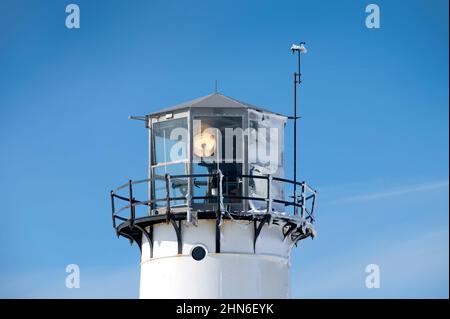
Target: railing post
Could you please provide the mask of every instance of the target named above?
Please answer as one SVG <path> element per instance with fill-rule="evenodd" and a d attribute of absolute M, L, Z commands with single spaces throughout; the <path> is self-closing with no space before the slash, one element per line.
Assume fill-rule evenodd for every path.
<path fill-rule="evenodd" d="M 166 185 L 166 218 L 168 222 L 170 218 L 170 181 L 170 175 L 166 173 L 165 175 Z"/>
<path fill-rule="evenodd" d="M 111 190 L 110 194 L 111 196 L 112 213 L 112 219 L 113 227 L 116 228 L 115 215 L 115 206 L 114 195 L 114 191 Z"/>
<path fill-rule="evenodd" d="M 303 219 L 305 215 L 306 205 L 306 198 L 305 181 L 302 181 L 301 187 L 302 185 L 301 201 L 301 218 Z"/>
<path fill-rule="evenodd" d="M 218 185 L 217 186 L 217 200 L 216 221 L 216 232 L 215 237 L 216 245 L 215 249 L 216 253 L 220 253 L 221 251 L 220 231 L 220 227 L 222 222 L 222 216 L 221 216 L 223 201 L 222 179 L 223 176 L 222 173 L 218 168 L 217 175 L 217 181 Z"/>
<path fill-rule="evenodd" d="M 297 190 L 296 186 L 296 182 L 294 180 L 294 197 L 293 195 L 294 203 L 294 216 L 297 216 L 298 214 L 298 206 L 297 208 L 298 201 Z"/>
<path fill-rule="evenodd" d="M 219 212 L 222 212 L 224 210 L 223 195 L 223 178 L 224 176 L 221 171 L 222 170 L 218 170 L 218 174 L 217 178 L 218 182 L 218 206 Z"/>
<path fill-rule="evenodd" d="M 314 211 L 316 199 L 316 193 L 314 190 L 313 196 L 311 210 L 311 215 L 310 213 L 311 219 L 311 223 L 314 223 L 315 219 L 314 215 Z"/>
<path fill-rule="evenodd" d="M 187 223 L 192 223 L 191 205 L 192 200 L 192 196 L 191 191 L 192 193 L 191 180 L 191 176 L 188 176 L 187 179 L 187 186 L 186 205 L 186 219 Z"/>
<path fill-rule="evenodd" d="M 130 178 L 129 183 L 129 193 L 130 211 L 130 226 L 133 227 L 134 223 L 135 216 L 133 203 L 134 201 L 132 187 L 132 181 Z"/>
<path fill-rule="evenodd" d="M 221 178 L 220 170 L 218 170 L 216 174 L 217 184 L 217 215 L 218 217 L 221 210 L 220 200 L 222 195 L 222 191 Z"/>
<path fill-rule="evenodd" d="M 267 206 L 266 210 L 267 214 L 268 214 L 272 213 L 272 203 L 271 188 L 272 176 L 273 175 L 269 174 L 267 176 L 267 194 L 266 196 Z"/>

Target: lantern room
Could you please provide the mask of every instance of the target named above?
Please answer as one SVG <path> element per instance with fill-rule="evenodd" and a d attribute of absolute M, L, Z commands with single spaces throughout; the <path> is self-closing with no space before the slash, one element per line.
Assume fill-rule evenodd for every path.
<path fill-rule="evenodd" d="M 257 178 L 270 176 L 284 179 L 284 129 L 287 120 L 285 116 L 236 100 L 218 93 L 216 93 L 147 115 L 146 119 L 149 132 L 149 181 L 149 195 L 154 201 L 149 210 L 150 215 L 165 213 L 167 206 L 166 195 L 170 194 L 172 212 L 186 210 L 186 205 L 194 211 L 214 209 L 217 203 L 217 197 L 220 191 L 222 196 L 222 204 L 227 211 L 238 212 L 252 210 L 262 210 L 267 211 L 266 198 L 284 200 L 284 189 L 277 181 Z M 270 210 L 284 212 L 284 204 L 272 203 Z"/>

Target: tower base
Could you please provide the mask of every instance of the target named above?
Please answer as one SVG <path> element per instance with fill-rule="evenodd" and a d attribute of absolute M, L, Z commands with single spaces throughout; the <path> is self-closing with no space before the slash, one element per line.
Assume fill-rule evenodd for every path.
<path fill-rule="evenodd" d="M 272 256 L 228 253 L 217 254 L 210 253 L 203 261 L 196 261 L 190 255 L 185 256 L 165 257 L 149 260 L 141 264 L 141 275 L 140 298 L 172 298 L 177 299 L 198 298 L 202 299 L 209 298 L 250 298 L 254 299 L 267 298 L 288 298 L 290 294 L 288 259 Z"/>

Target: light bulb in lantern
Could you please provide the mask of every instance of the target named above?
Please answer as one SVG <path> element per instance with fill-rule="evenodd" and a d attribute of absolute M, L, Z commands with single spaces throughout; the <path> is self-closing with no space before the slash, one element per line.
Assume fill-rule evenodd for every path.
<path fill-rule="evenodd" d="M 197 134 L 194 138 L 194 142 L 193 146 L 194 154 L 199 157 L 209 157 L 213 155 L 214 155 L 216 148 L 216 136 L 213 134 L 204 132 L 204 133 Z"/>

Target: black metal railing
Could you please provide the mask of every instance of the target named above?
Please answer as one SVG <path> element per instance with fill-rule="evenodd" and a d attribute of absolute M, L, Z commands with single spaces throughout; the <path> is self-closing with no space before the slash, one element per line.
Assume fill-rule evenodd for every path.
<path fill-rule="evenodd" d="M 172 207 L 190 207 L 193 200 L 207 200 L 215 206 L 215 211 L 222 212 L 227 212 L 224 203 L 224 199 L 231 200 L 242 200 L 260 202 L 266 202 L 264 211 L 258 210 L 261 213 L 282 213 L 283 216 L 300 217 L 312 223 L 315 222 L 314 211 L 317 192 L 313 189 L 305 182 L 300 182 L 294 183 L 294 181 L 269 175 L 223 175 L 221 171 L 213 174 L 193 174 L 173 175 L 165 174 L 165 196 L 159 198 L 147 195 L 147 200 L 136 200 L 133 187 L 142 184 L 148 184 L 149 188 L 155 179 L 146 179 L 134 181 L 131 180 L 115 189 L 110 192 L 112 209 L 112 221 L 115 229 L 117 225 L 117 221 L 124 222 L 129 220 L 131 227 L 137 218 L 144 216 L 136 217 L 136 207 L 143 206 L 148 208 L 146 216 L 153 214 L 155 206 L 160 203 L 165 203 L 165 214 L 171 214 Z M 266 194 L 265 198 L 245 195 L 234 195 L 224 194 L 223 189 L 223 177 L 233 178 L 252 179 L 259 179 L 266 180 Z M 215 178 L 218 182 L 217 193 L 214 195 L 198 196 L 193 196 L 192 187 L 189 187 L 186 196 L 171 196 L 170 192 L 171 186 L 171 180 L 180 179 L 187 179 L 187 185 L 192 185 L 195 178 Z M 271 192 L 272 182 L 278 182 L 287 185 L 293 185 L 295 184 L 301 188 L 301 192 L 297 199 L 290 195 L 291 201 L 284 198 L 273 198 Z M 294 208 L 292 212 L 287 211 L 281 212 L 273 212 L 272 206 L 274 203 L 281 204 L 285 206 Z M 116 209 L 116 200 L 126 204 Z M 186 201 L 181 205 L 172 205 L 178 201 Z M 253 212 L 249 210 L 241 213 Z M 129 190 L 124 195 L 125 190 Z"/>

